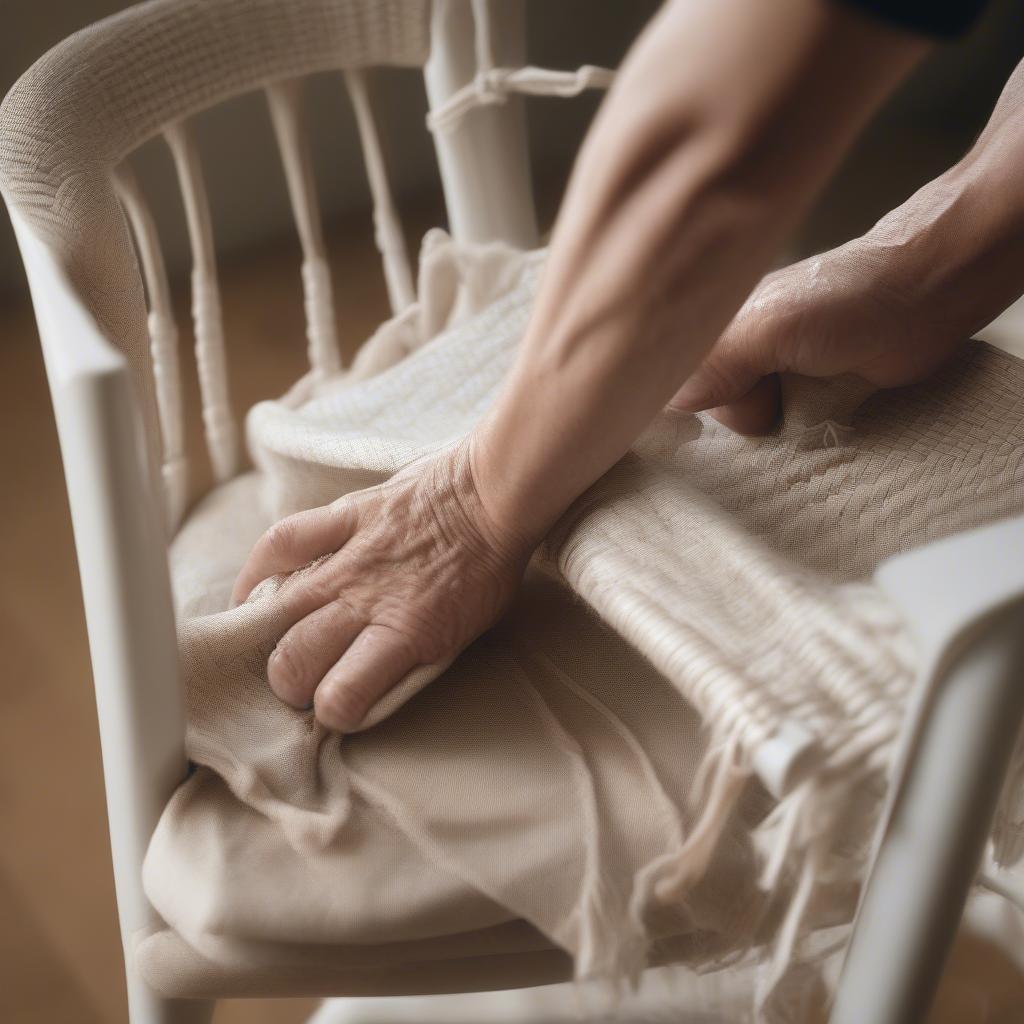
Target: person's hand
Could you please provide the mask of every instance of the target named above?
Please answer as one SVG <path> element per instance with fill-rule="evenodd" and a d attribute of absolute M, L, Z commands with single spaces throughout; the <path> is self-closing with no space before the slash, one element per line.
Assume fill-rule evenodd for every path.
<path fill-rule="evenodd" d="M 724 424 L 741 433 L 765 433 L 779 416 L 779 371 L 822 377 L 854 372 L 879 388 L 912 384 L 932 372 L 969 338 L 1021 296 L 1024 282 L 1019 269 L 1024 258 L 1024 191 L 1021 187 L 1024 148 L 1021 115 L 1024 110 L 1024 60 L 1011 77 L 983 133 L 963 159 L 880 220 L 860 239 L 767 276 L 742 306 L 700 366 L 681 387 L 669 406 L 691 412 L 708 410 Z"/>
<path fill-rule="evenodd" d="M 273 690 L 284 702 L 303 709 L 315 705 L 317 719 L 340 732 L 356 730 L 374 704 L 412 671 L 422 666 L 445 665 L 463 648 L 497 620 L 511 600 L 534 546 L 496 523 L 486 510 L 475 481 L 469 441 L 410 465 L 383 484 L 344 497 L 329 505 L 295 514 L 277 523 L 257 542 L 236 582 L 232 600 L 242 602 L 261 580 L 320 562 L 287 578 L 279 593 L 294 623 L 274 649 L 268 663 L 268 679 Z"/>
<path fill-rule="evenodd" d="M 792 372 L 817 378 L 852 373 L 881 388 L 908 385 L 926 377 L 951 355 L 967 337 L 958 322 L 924 299 L 892 253 L 860 240 L 768 275 L 749 297 L 702 365 L 669 403 L 672 408 L 693 412 L 708 410 L 721 423 L 742 434 L 763 434 L 772 429 L 780 415 L 779 372 Z"/>

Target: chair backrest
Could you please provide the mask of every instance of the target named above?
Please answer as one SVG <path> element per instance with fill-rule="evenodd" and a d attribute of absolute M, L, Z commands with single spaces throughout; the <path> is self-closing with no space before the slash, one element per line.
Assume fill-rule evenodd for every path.
<path fill-rule="evenodd" d="M 125 941 L 152 916 L 141 887 L 141 861 L 158 815 L 185 771 L 184 726 L 165 544 L 186 511 L 187 477 L 177 339 L 168 280 L 153 219 L 126 158 L 143 143 L 162 134 L 169 147 L 181 189 L 192 256 L 192 309 L 205 436 L 216 481 L 226 480 L 239 470 L 239 432 L 231 413 L 210 211 L 191 120 L 201 111 L 244 92 L 265 90 L 302 249 L 302 273 L 311 373 L 328 375 L 340 367 L 330 282 L 309 146 L 303 121 L 301 79 L 316 72 L 340 71 L 352 100 L 374 206 L 375 236 L 393 309 L 399 310 L 413 300 L 412 275 L 377 133 L 364 70 L 377 65 L 423 67 L 442 182 L 453 235 L 466 241 L 498 238 L 527 247 L 537 242 L 523 115 L 514 93 L 569 96 L 611 83 L 611 72 L 593 66 L 563 73 L 521 66 L 524 10 L 518 0 L 174 0 L 150 0 L 77 33 L 46 54 L 20 79 L 0 107 L 0 187 L 10 212 L 29 277 L 64 458 L 92 654 L 122 936 Z M 131 1001 L 148 998 L 129 972 Z"/>

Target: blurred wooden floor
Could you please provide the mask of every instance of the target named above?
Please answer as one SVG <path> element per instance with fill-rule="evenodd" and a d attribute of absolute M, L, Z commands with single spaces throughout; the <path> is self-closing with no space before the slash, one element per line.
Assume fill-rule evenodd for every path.
<path fill-rule="evenodd" d="M 5 653 L 0 678 L 0 1024 L 115 1024 L 126 1019 L 121 957 L 116 923 L 94 705 L 78 580 L 57 444 L 33 319 L 26 301 L 0 308 L 0 648 Z M 261 251 L 244 262 L 227 262 L 221 278 L 235 402 L 240 412 L 258 398 L 274 395 L 302 371 L 305 345 L 296 247 L 290 241 Z M 386 302 L 376 260 L 369 255 L 368 225 L 353 222 L 332 233 L 332 262 L 340 328 L 346 348 L 359 343 L 385 314 Z M 941 1020 L 950 1024 L 1020 1020 L 1022 1016 L 984 1016 L 981 1007 L 1024 1005 L 1019 981 L 999 954 L 977 943 L 964 943 L 948 978 L 970 983 L 949 994 Z M 310 1001 L 232 1001 L 217 1009 L 217 1024 L 288 1024 L 304 1019 L 315 1005 Z M 183 358 L 189 344 L 186 297 L 178 292 Z M 194 376 L 185 376 L 193 413 L 197 402 Z M 189 443 L 198 452 L 199 438 L 194 434 Z"/>

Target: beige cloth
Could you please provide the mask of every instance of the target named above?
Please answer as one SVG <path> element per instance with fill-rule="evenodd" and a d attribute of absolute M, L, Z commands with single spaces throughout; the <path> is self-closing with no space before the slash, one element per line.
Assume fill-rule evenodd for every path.
<path fill-rule="evenodd" d="M 346 377 L 318 387 L 304 379 L 282 400 L 255 407 L 248 420 L 249 443 L 259 471 L 213 493 L 179 534 L 172 552 L 187 689 L 190 755 L 199 767 L 171 800 L 154 837 L 144 871 L 147 892 L 168 927 L 139 938 L 137 960 L 150 983 L 167 993 L 368 990 L 363 972 L 426 960 L 466 965 L 467 950 L 536 955 L 553 945 L 573 955 L 578 975 L 614 976 L 634 971 L 650 953 L 708 965 L 762 941 L 773 945 L 777 964 L 789 963 L 791 934 L 846 920 L 914 665 L 914 650 L 897 613 L 867 576 L 885 555 L 1024 508 L 1024 366 L 980 342 L 927 384 L 868 397 L 852 383 L 788 380 L 786 423 L 776 437 L 738 438 L 705 417 L 662 414 L 625 459 L 583 496 L 552 534 L 513 611 L 422 693 L 370 731 L 340 739 L 274 699 L 265 682 L 265 660 L 281 631 L 272 585 L 240 609 L 225 611 L 231 581 L 252 541 L 275 517 L 383 479 L 402 464 L 464 435 L 492 400 L 524 328 L 542 259 L 496 246 L 462 250 L 437 231 L 426 238 L 418 304 L 380 329 Z M 788 722 L 814 738 L 807 777 L 774 801 L 753 774 L 757 753 Z"/>

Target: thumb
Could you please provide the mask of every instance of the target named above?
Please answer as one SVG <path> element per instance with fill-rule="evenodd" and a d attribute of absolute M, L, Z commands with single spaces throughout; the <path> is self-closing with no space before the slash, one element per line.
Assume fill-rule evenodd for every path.
<path fill-rule="evenodd" d="M 709 410 L 712 416 L 733 431 L 747 435 L 767 434 L 778 421 L 781 408 L 781 393 L 778 375 L 770 371 L 769 365 L 742 353 L 738 346 L 732 343 L 727 333 L 716 345 L 705 361 L 682 386 L 669 403 L 671 408 L 689 412 Z"/>
<path fill-rule="evenodd" d="M 741 398 L 751 390 L 761 378 L 762 374 L 756 371 L 747 363 L 725 348 L 723 338 L 704 361 L 684 383 L 669 402 L 670 406 L 681 411 L 698 412 L 726 405 Z"/>

